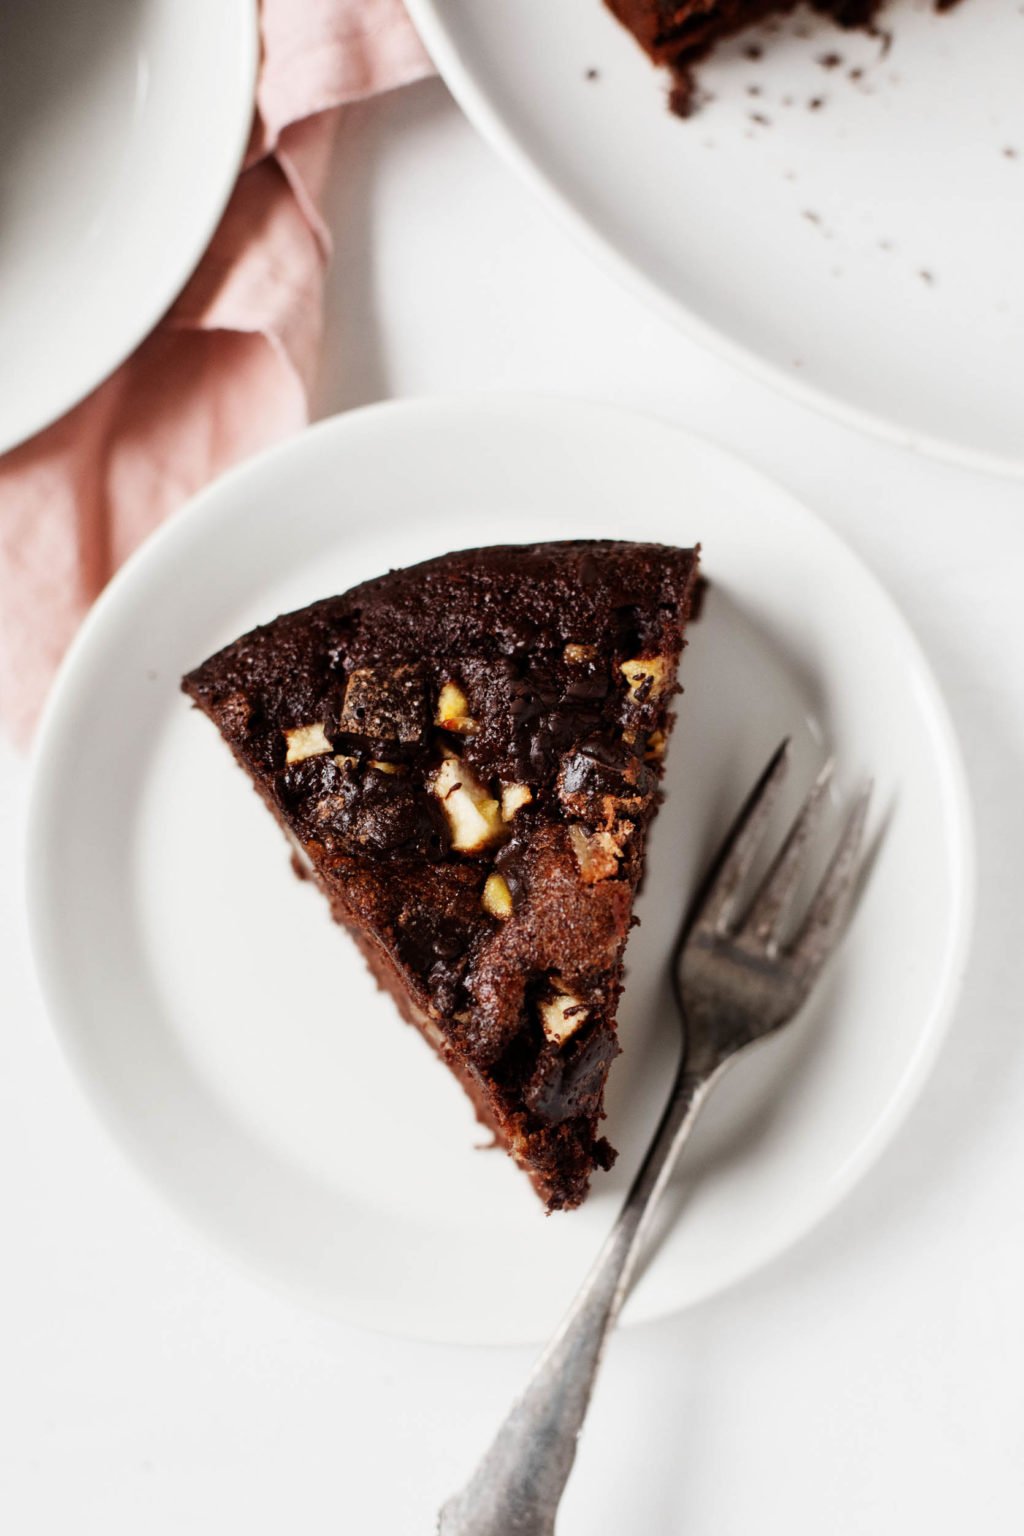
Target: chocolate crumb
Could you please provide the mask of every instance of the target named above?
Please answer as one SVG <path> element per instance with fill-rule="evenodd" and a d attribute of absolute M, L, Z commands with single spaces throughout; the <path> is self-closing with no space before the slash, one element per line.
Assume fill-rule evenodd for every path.
<path fill-rule="evenodd" d="M 825 103 L 825 99 L 821 97 L 814 97 L 809 100 L 808 105 L 809 110 L 813 111 L 817 111 L 822 109 Z"/>
<path fill-rule="evenodd" d="M 688 75 L 684 75 L 677 78 L 669 93 L 668 102 L 670 111 L 675 115 L 681 118 L 686 119 L 693 115 L 697 106 L 696 94 L 692 77 Z"/>
<path fill-rule="evenodd" d="M 747 85 L 747 94 L 752 97 L 759 97 L 761 94 L 761 88 L 755 84 Z"/>
<path fill-rule="evenodd" d="M 855 82 L 861 80 L 864 74 L 864 69 L 860 66 L 852 68 L 849 72 L 849 79 Z"/>
<path fill-rule="evenodd" d="M 843 62 L 842 56 L 836 52 L 829 52 L 820 56 L 817 61 L 821 67 L 831 70 L 841 66 Z"/>
<path fill-rule="evenodd" d="M 1019 152 L 1014 146 L 1005 146 L 1002 152 L 1004 156 L 1009 159 L 1017 159 L 1019 156 Z"/>
<path fill-rule="evenodd" d="M 591 67 L 586 70 L 584 78 L 588 81 L 595 81 L 599 79 L 600 75 L 598 69 L 594 67 Z"/>
<path fill-rule="evenodd" d="M 763 113 L 755 112 L 748 114 L 750 120 L 759 125 L 767 127 L 771 125 L 771 119 Z"/>
<path fill-rule="evenodd" d="M 763 48 L 758 43 L 750 43 L 744 47 L 744 55 L 748 60 L 755 61 L 760 60 L 763 56 Z"/>
<path fill-rule="evenodd" d="M 928 285 L 934 285 L 935 281 L 934 273 L 927 269 L 920 269 L 918 274 L 922 281 Z"/>

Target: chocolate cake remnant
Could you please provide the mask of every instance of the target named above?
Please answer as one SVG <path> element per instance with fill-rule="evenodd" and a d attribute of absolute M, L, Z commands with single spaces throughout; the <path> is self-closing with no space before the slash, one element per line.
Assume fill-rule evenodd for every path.
<path fill-rule="evenodd" d="M 338 921 L 349 929 L 377 979 L 464 1085 L 480 1117 L 526 1172 L 549 1209 L 574 1207 L 585 1197 L 593 1169 L 609 1167 L 616 1154 L 599 1132 L 606 1075 L 618 1049 L 615 1024 L 624 950 L 643 867 L 647 831 L 657 806 L 683 634 L 698 587 L 698 551 L 607 540 L 466 550 L 383 576 L 254 630 L 203 663 L 183 680 L 184 691 L 214 722 L 312 872 Z"/>
<path fill-rule="evenodd" d="M 655 62 L 669 68 L 675 77 L 669 103 L 678 115 L 690 116 L 701 99 L 693 88 L 692 69 L 722 40 L 760 22 L 765 33 L 773 30 L 771 17 L 799 9 L 799 0 L 604 0 L 614 14 L 630 30 Z M 863 28 L 880 37 L 885 51 L 892 38 L 873 25 L 886 0 L 808 0 L 810 7 L 848 29 Z M 760 59 L 763 49 L 758 42 L 743 48 L 746 59 Z M 842 62 L 838 54 L 830 53 L 821 61 L 831 68 Z M 958 0 L 934 0 L 939 11 L 950 9 Z M 797 27 L 797 36 L 810 36 L 806 28 Z"/>

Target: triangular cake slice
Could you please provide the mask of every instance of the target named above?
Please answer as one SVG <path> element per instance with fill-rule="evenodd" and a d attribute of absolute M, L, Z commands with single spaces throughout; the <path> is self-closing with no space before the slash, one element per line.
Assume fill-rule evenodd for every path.
<path fill-rule="evenodd" d="M 643 543 L 579 541 L 468 550 L 391 573 L 248 633 L 186 676 L 183 689 L 216 724 L 268 805 L 304 855 L 337 920 L 350 930 L 378 980 L 461 1080 L 483 1120 L 526 1172 L 549 1209 L 575 1206 L 585 1197 L 593 1168 L 609 1166 L 615 1154 L 599 1133 L 606 1072 L 618 1051 L 615 1023 L 623 956 L 661 774 L 677 667 L 697 578 L 698 552 Z"/>

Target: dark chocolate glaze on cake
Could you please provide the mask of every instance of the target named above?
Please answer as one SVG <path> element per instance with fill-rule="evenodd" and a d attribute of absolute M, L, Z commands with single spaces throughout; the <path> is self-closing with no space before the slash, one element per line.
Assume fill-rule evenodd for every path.
<path fill-rule="evenodd" d="M 614 1026 L 624 948 L 642 870 L 646 830 L 656 809 L 671 695 L 697 572 L 697 552 L 653 545 L 578 541 L 465 551 L 392 573 L 257 628 L 187 675 L 183 689 L 214 720 L 277 818 L 302 847 L 337 919 L 352 930 L 376 976 L 465 1084 L 480 1114 L 527 1171 L 550 1208 L 579 1204 L 594 1166 L 607 1167 L 615 1154 L 598 1132 L 605 1078 L 618 1048 Z M 474 784 L 496 829 L 483 848 L 461 849 L 439 777 L 443 761 L 455 792 Z M 440 707 L 452 686 L 463 713 Z M 505 905 L 488 899 L 495 885 Z"/>

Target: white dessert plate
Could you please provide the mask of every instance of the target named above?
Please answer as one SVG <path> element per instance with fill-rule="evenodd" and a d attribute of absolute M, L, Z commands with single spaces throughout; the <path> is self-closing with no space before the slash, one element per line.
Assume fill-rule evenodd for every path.
<path fill-rule="evenodd" d="M 142 549 L 95 607 L 60 675 L 37 743 L 29 845 L 29 902 L 35 954 L 49 1009 L 88 1092 L 131 1156 L 181 1211 L 260 1274 L 316 1307 L 379 1329 L 437 1339 L 504 1342 L 542 1338 L 554 1324 L 613 1219 L 670 1082 L 678 1035 L 666 988 L 666 961 L 677 921 L 698 874 L 772 749 L 787 732 L 796 744 L 789 810 L 831 745 L 839 755 L 841 795 L 874 774 L 877 853 L 848 941 L 813 1005 L 785 1035 L 738 1065 L 717 1092 L 684 1158 L 669 1204 L 673 1220 L 627 1307 L 626 1321 L 654 1318 L 716 1292 L 779 1253 L 835 1205 L 878 1154 L 918 1091 L 950 1015 L 965 954 L 973 885 L 970 820 L 957 747 L 937 687 L 908 629 L 879 585 L 832 533 L 779 488 L 716 448 L 656 421 L 572 401 L 492 398 L 383 405 L 328 421 L 222 479 Z M 684 695 L 628 966 L 619 1058 L 610 1077 L 607 1132 L 621 1156 L 580 1211 L 546 1218 L 525 1177 L 485 1140 L 458 1086 L 375 986 L 317 890 L 293 877 L 285 841 L 212 727 L 178 692 L 180 674 L 247 628 L 389 568 L 476 543 L 564 538 L 572 535 L 702 543 L 711 592 L 683 660 Z"/>
<path fill-rule="evenodd" d="M 259 40 L 255 0 L 100 0 L 70 5 L 64 0 L 33 0 L 5 7 L 0 58 L 0 269 L 0 452 L 10 448 L 63 414 L 101 382 L 141 341 L 184 286 L 217 225 L 240 166 L 251 127 Z"/>
<path fill-rule="evenodd" d="M 730 43 L 699 71 L 711 100 L 688 121 L 670 114 L 665 81 L 600 0 L 411 0 L 408 5 L 439 68 L 467 114 L 592 250 L 697 338 L 806 402 L 862 427 L 963 462 L 1024 475 L 1024 90 L 1024 12 L 1006 0 L 968 0 L 941 16 L 929 0 L 891 0 L 880 17 L 892 40 L 837 28 L 802 9 L 765 36 L 762 28 Z"/>

